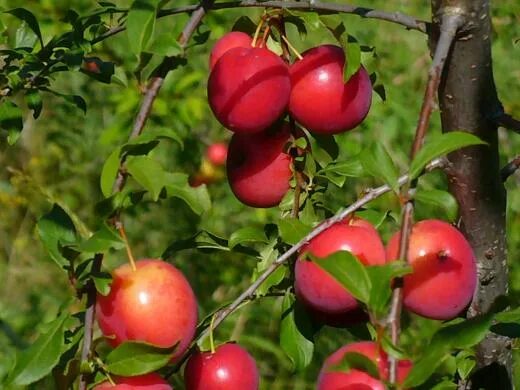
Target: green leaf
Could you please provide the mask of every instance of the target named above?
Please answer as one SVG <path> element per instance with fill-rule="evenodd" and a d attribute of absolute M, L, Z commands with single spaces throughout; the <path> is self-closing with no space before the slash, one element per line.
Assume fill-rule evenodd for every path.
<path fill-rule="evenodd" d="M 65 312 L 50 324 L 48 330 L 44 333 L 27 349 L 23 351 L 18 355 L 16 364 L 8 379 L 8 383 L 22 386 L 34 383 L 50 373 L 53 368 L 58 364 L 62 350 L 64 346 L 64 334 L 66 321 L 69 317 Z"/>
<path fill-rule="evenodd" d="M 27 23 L 23 22 L 16 30 L 15 40 L 15 44 L 17 48 L 27 48 L 31 52 L 38 39 L 37 35 L 31 30 Z"/>
<path fill-rule="evenodd" d="M 106 272 L 99 272 L 101 273 L 91 275 L 93 281 L 96 289 L 98 293 L 104 296 L 107 296 L 110 292 L 111 285 L 113 280 L 111 274 Z"/>
<path fill-rule="evenodd" d="M 179 55 L 183 52 L 182 48 L 178 42 L 173 35 L 169 32 L 158 35 L 148 46 L 145 51 L 162 56 L 166 56 L 171 57 Z"/>
<path fill-rule="evenodd" d="M 373 311 L 378 315 L 384 315 L 391 297 L 392 291 L 391 286 L 391 282 L 394 278 L 403 276 L 412 272 L 414 270 L 408 265 L 400 260 L 383 265 L 365 267 L 371 282 L 370 298 L 368 304 L 369 309 Z"/>
<path fill-rule="evenodd" d="M 170 348 L 162 348 L 148 344 L 135 342 L 124 342 L 108 354 L 105 360 L 105 367 L 108 372 L 112 374 L 124 376 L 133 376 L 145 374 L 155 371 L 165 366 L 170 360 L 176 347 Z"/>
<path fill-rule="evenodd" d="M 338 363 L 332 365 L 328 367 L 328 372 L 347 372 L 353 369 L 365 372 L 374 378 L 379 379 L 380 376 L 378 368 L 374 362 L 369 358 L 361 353 L 355 352 L 347 352 Z"/>
<path fill-rule="evenodd" d="M 157 201 L 164 184 L 167 173 L 158 162 L 151 158 L 146 156 L 137 156 L 128 158 L 125 165 L 127 170 L 134 179 L 149 192 L 153 200 Z"/>
<path fill-rule="evenodd" d="M 309 254 L 307 254 L 317 266 L 321 268 L 328 273 L 350 292 L 355 298 L 364 303 L 368 303 L 370 298 L 370 292 L 372 287 L 369 275 L 365 267 L 352 253 L 345 251 L 338 251 L 325 258 L 317 258 Z M 297 260 L 300 261 L 307 261 L 305 260 Z"/>
<path fill-rule="evenodd" d="M 425 382 L 442 362 L 450 356 L 450 352 L 454 349 L 468 349 L 479 343 L 485 336 L 489 330 L 493 319 L 494 313 L 489 313 L 484 315 L 465 320 L 461 322 L 443 327 L 434 335 L 428 347 L 420 360 L 415 363 L 404 384 L 405 388 L 418 386 Z"/>
<path fill-rule="evenodd" d="M 157 7 L 159 3 L 159 0 L 134 0 L 130 8 L 126 24 L 127 30 L 127 34 L 129 41 L 129 45 L 131 50 L 135 55 L 139 55 L 147 45 L 151 38 L 154 32 Z"/>
<path fill-rule="evenodd" d="M 281 219 L 278 224 L 280 230 L 280 234 L 284 242 L 293 245 L 297 243 L 309 233 L 312 229 L 310 226 L 306 225 L 299 220 L 295 218 L 288 218 L 284 219 Z"/>
<path fill-rule="evenodd" d="M 328 136 L 318 135 L 311 134 L 317 145 L 312 147 L 312 155 L 321 167 L 325 167 L 333 161 L 336 160 L 339 154 L 339 147 L 333 135 Z"/>
<path fill-rule="evenodd" d="M 232 249 L 236 246 L 248 242 L 261 242 L 266 243 L 268 242 L 265 234 L 264 230 L 259 228 L 253 227 L 244 227 L 232 233 L 229 239 L 228 244 L 230 249 Z"/>
<path fill-rule="evenodd" d="M 410 177 L 410 180 L 417 178 L 428 163 L 436 158 L 440 157 L 449 153 L 467 146 L 486 144 L 476 136 L 465 132 L 454 131 L 451 132 L 440 134 L 433 137 L 428 141 L 424 145 L 417 154 L 411 164 L 409 173 Z"/>
<path fill-rule="evenodd" d="M 475 356 L 467 351 L 462 351 L 457 354 L 456 358 L 457 368 L 457 372 L 461 379 L 465 380 L 469 377 L 476 365 L 476 360 Z"/>
<path fill-rule="evenodd" d="M 280 345 L 293 364 L 293 369 L 298 372 L 303 370 L 311 363 L 314 350 L 314 334 L 311 320 L 305 310 L 295 299 L 291 293 L 286 293 L 282 305 L 282 316 L 280 326 Z"/>
<path fill-rule="evenodd" d="M 0 103 L 0 129 L 6 131 L 11 135 L 12 141 L 9 142 L 11 145 L 15 143 L 18 137 L 14 136 L 15 134 L 19 135 L 23 128 L 22 111 L 17 105 L 10 101 L 5 101 Z"/>
<path fill-rule="evenodd" d="M 386 219 L 390 217 L 390 211 L 382 212 L 372 209 L 364 209 L 366 210 L 356 211 L 355 216 L 359 217 L 366 220 L 372 224 L 377 230 L 386 220 Z"/>
<path fill-rule="evenodd" d="M 364 170 L 369 174 L 374 177 L 381 180 L 390 186 L 395 193 L 399 193 L 399 187 L 398 183 L 399 173 L 390 155 L 381 143 L 375 143 L 371 149 L 363 152 L 361 159 Z"/>
<path fill-rule="evenodd" d="M 359 44 L 356 39 L 352 36 L 348 34 L 347 41 L 347 45 L 345 49 L 345 58 L 346 56 L 343 76 L 346 83 L 359 69 L 361 65 L 361 49 Z"/>
<path fill-rule="evenodd" d="M 444 215 L 445 219 L 451 222 L 457 221 L 458 213 L 458 204 L 456 200 L 452 194 L 446 191 L 437 189 L 430 189 L 428 190 L 420 190 L 416 193 L 414 197 L 417 202 L 427 206 L 432 206 L 437 209 L 441 211 Z"/>
<path fill-rule="evenodd" d="M 520 307 L 510 310 L 501 312 L 496 314 L 495 318 L 497 322 L 502 323 L 515 323 L 520 322 Z"/>
<path fill-rule="evenodd" d="M 103 166 L 100 178 L 100 187 L 103 194 L 106 198 L 110 197 L 112 194 L 113 187 L 117 174 L 119 170 L 120 158 L 120 153 L 122 149 L 118 148 L 109 155 Z"/>
<path fill-rule="evenodd" d="M 42 48 L 44 47 L 44 45 L 39 25 L 37 20 L 35 16 L 28 10 L 24 8 L 17 8 L 9 10 L 4 12 L 10 14 L 25 22 L 31 29 L 35 33 L 39 40 Z"/>
<path fill-rule="evenodd" d="M 112 229 L 108 225 L 104 224 L 101 229 L 95 232 L 90 238 L 83 242 L 79 245 L 79 249 L 81 252 L 96 253 L 100 253 L 105 252 L 110 249 L 115 249 L 117 250 L 125 248 L 125 243 L 117 233 L 117 232 Z"/>
<path fill-rule="evenodd" d="M 68 266 L 69 262 L 62 254 L 62 244 L 73 244 L 76 240 L 76 230 L 73 221 L 65 211 L 61 207 L 56 204 L 54 204 L 50 212 L 41 217 L 37 224 L 37 230 L 41 240 L 48 252 L 51 258 L 62 268 Z"/>
<path fill-rule="evenodd" d="M 26 92 L 25 96 L 28 108 L 32 110 L 33 110 L 33 118 L 36 119 L 38 118 L 41 112 L 42 108 L 43 105 L 41 96 L 38 90 L 36 89 L 31 89 Z"/>
<path fill-rule="evenodd" d="M 176 197 L 183 200 L 192 210 L 195 214 L 200 215 L 211 208 L 211 200 L 206 186 L 204 185 L 196 187 L 191 187 L 188 182 L 188 175 L 180 173 L 164 173 L 164 181 L 167 197 Z"/>
<path fill-rule="evenodd" d="M 122 151 L 130 155 L 142 155 L 146 154 L 156 146 L 161 139 L 168 139 L 177 142 L 183 148 L 183 140 L 176 132 L 169 128 L 154 128 L 130 140 L 122 147 Z"/>
<path fill-rule="evenodd" d="M 243 32 L 247 34 L 252 35 L 254 34 L 256 29 L 256 25 L 249 17 L 245 16 L 240 16 L 235 22 L 232 27 L 232 31 L 238 31 Z"/>
<path fill-rule="evenodd" d="M 67 102 L 73 105 L 82 110 L 84 114 L 86 114 L 87 108 L 86 102 L 85 101 L 81 96 L 77 95 L 69 95 L 65 94 L 52 90 L 48 88 L 41 88 L 41 90 L 48 92 L 63 99 Z"/>

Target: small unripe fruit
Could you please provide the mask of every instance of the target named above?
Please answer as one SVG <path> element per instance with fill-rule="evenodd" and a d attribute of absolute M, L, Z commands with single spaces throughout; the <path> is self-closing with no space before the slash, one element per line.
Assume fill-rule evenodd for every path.
<path fill-rule="evenodd" d="M 255 360 L 251 356 L 248 352 L 237 344 L 230 343 L 218 346 L 214 353 L 197 351 L 191 356 L 186 365 L 184 375 L 186 390 L 223 390 L 227 389 L 240 390 L 257 390 L 259 385 L 259 375 Z"/>
<path fill-rule="evenodd" d="M 93 390 L 173 390 L 172 386 L 157 374 L 153 373 L 144 375 L 131 377 L 112 377 L 116 385 L 114 386 L 108 381 L 102 383 L 94 387 Z"/>
<path fill-rule="evenodd" d="M 106 297 L 98 293 L 96 314 L 99 325 L 108 343 L 114 347 L 127 340 L 145 342 L 166 348 L 173 347 L 178 343 L 174 353 L 174 359 L 186 350 L 194 335 L 197 322 L 197 304 L 195 296 L 188 282 L 182 273 L 172 265 L 160 260 L 145 259 L 136 262 L 136 268 L 135 272 L 128 263 L 114 270 L 110 293 Z"/>
<path fill-rule="evenodd" d="M 425 220 L 413 225 L 409 243 L 408 260 L 413 269 L 413 273 L 404 276 L 403 294 L 404 298 L 403 303 L 406 309 L 424 317 L 441 320 L 447 320 L 455 317 L 470 303 L 475 289 L 477 278 L 476 262 L 472 248 L 463 235 L 454 227 L 444 221 L 436 220 Z M 387 252 L 388 261 L 395 260 L 398 256 L 400 234 L 396 233 L 388 243 Z"/>
<path fill-rule="evenodd" d="M 314 262 L 298 259 L 295 266 L 295 289 L 297 297 L 307 306 L 313 310 L 322 313 L 324 317 L 329 314 L 335 322 L 346 314 L 353 311 L 359 307 L 354 297 L 336 280 Z M 353 253 L 364 265 L 381 265 L 385 263 L 385 252 L 383 244 L 376 230 L 361 226 L 349 225 L 344 222 L 333 225 L 313 239 L 301 250 L 302 254 L 307 252 L 319 258 L 324 258 L 338 251 L 344 250 Z"/>
<path fill-rule="evenodd" d="M 251 47 L 252 43 L 252 38 L 244 32 L 234 31 L 226 34 L 217 41 L 213 47 L 210 54 L 209 65 L 211 70 L 222 55 L 231 49 L 237 47 Z"/>
<path fill-rule="evenodd" d="M 332 45 L 323 45 L 311 49 L 304 53 L 302 59 L 294 63 L 290 68 L 291 83 L 292 87 L 289 104 L 289 111 L 297 121 L 311 132 L 321 134 L 336 134 L 352 129 L 360 124 L 368 114 L 371 103 L 372 93 L 372 87 L 369 75 L 363 66 L 345 83 L 343 73 L 345 61 L 344 51 L 339 47 Z"/>
<path fill-rule="evenodd" d="M 291 166 L 292 158 L 285 149 L 291 137 L 289 125 L 285 122 L 278 126 L 274 126 L 266 131 L 252 135 L 235 133 L 230 141 L 227 162 L 227 175 L 230 186 L 235 196 L 243 203 L 252 207 L 266 208 L 278 205 L 290 187 L 290 180 L 292 176 Z"/>
<path fill-rule="evenodd" d="M 215 116 L 223 126 L 238 133 L 255 133 L 265 130 L 284 114 L 287 107 L 291 87 L 288 68 L 287 64 L 274 53 L 264 48 L 253 48 L 236 47 L 224 53 L 211 72 L 208 83 L 208 101 Z"/>

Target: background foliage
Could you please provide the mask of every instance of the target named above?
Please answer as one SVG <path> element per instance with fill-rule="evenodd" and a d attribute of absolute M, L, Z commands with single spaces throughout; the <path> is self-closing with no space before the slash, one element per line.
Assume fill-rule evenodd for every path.
<path fill-rule="evenodd" d="M 63 274 L 49 258 L 36 233 L 35 223 L 55 202 L 75 214 L 91 231 L 99 228 L 99 217 L 94 207 L 103 197 L 98 183 L 102 166 L 111 152 L 126 141 L 140 101 L 139 81 L 135 74 L 136 58 L 128 49 L 128 35 L 121 33 L 95 46 L 89 55 L 115 63 L 119 84 L 107 86 L 76 70 L 58 74 L 53 84 L 56 91 L 85 98 L 88 114 L 54 96 L 46 93 L 41 117 L 35 121 L 21 98 L 20 104 L 24 109 L 24 128 L 18 143 L 10 148 L 2 139 L 0 149 L 0 379 L 12 365 L 15 351 L 29 345 L 74 293 Z M 375 47 L 377 55 L 364 54 L 365 62 L 386 88 L 386 101 L 375 95 L 370 115 L 357 130 L 336 137 L 340 148 L 339 161 L 345 161 L 370 147 L 374 142 L 383 143 L 399 166 L 405 166 L 423 92 L 429 58 L 425 36 L 394 25 L 343 15 L 347 29 L 361 44 Z M 241 9 L 211 12 L 204 20 L 211 33 L 208 43 L 190 49 L 187 65 L 169 74 L 157 100 L 146 131 L 166 129 L 174 133 L 177 140 L 163 142 L 152 153 L 168 171 L 195 173 L 199 167 L 205 147 L 215 141 L 229 139 L 230 133 L 221 127 L 210 112 L 206 97 L 209 51 L 212 43 L 230 29 L 238 16 L 246 14 L 257 20 L 260 10 Z M 255 210 L 242 205 L 232 196 L 226 180 L 208 186 L 212 201 L 210 210 L 198 216 L 178 198 L 171 198 L 160 202 L 144 201 L 124 213 L 124 222 L 135 255 L 139 257 L 158 257 L 173 242 L 191 237 L 202 229 L 225 239 L 242 227 L 261 227 L 279 216 L 279 209 Z M 323 358 L 353 337 L 348 331 L 325 328 L 319 333 L 313 364 L 294 376 L 291 364 L 279 346 L 279 316 L 272 313 L 282 311 L 282 297 L 273 297 L 248 305 L 230 318 L 217 331 L 217 340 L 236 339 L 247 347 L 259 363 L 263 388 L 282 389 L 312 389 Z M 256 260 L 246 255 L 231 251 L 187 250 L 174 253 L 170 260 L 187 275 L 198 297 L 201 318 L 240 293 L 250 280 Z M 496 84 L 506 111 L 520 117 L 520 68 L 517 62 L 520 43 L 520 4 L 517 0 L 493 1 L 493 53 Z M 83 15 L 97 5 L 91 0 L 42 0 L 25 2 L 24 6 L 37 16 L 43 37 L 60 34 L 68 27 L 64 20 L 70 8 Z M 517 175 L 508 180 L 508 239 L 512 296 L 518 298 L 520 293 L 520 266 L 516 260 L 520 254 L 520 180 Z M 333 211 L 352 202 L 365 187 L 380 184 L 376 179 L 348 179 L 342 187 L 330 187 L 325 199 Z M 7 13 L 0 16 L 0 46 L 11 47 L 23 29 L 19 20 Z M 429 8 L 419 2 L 395 1 L 390 3 L 377 0 L 364 5 L 403 11 L 428 20 Z M 334 41 L 324 32 L 311 32 L 302 39 L 291 26 L 288 35 L 300 51 L 321 43 Z M 164 32 L 176 37 L 187 19 L 185 15 L 158 19 L 156 35 Z M 500 131 L 503 164 L 520 150 L 520 142 L 515 135 Z M 425 337 L 437 327 L 432 321 L 411 318 L 411 329 L 403 338 Z M 418 219 L 446 213 L 430 203 L 420 202 L 416 212 Z M 446 188 L 442 174 L 431 173 L 420 184 L 425 188 Z M 399 213 L 395 197 L 385 196 L 370 206 Z M 124 250 L 111 252 L 104 262 L 107 270 L 126 261 Z M 385 241 L 397 228 L 397 222 L 390 216 L 380 228 Z M 19 6 L 16 0 L 0 0 L 0 8 L 9 9 Z M 433 116 L 432 132 L 440 132 L 438 115 Z M 41 382 L 33 388 L 52 388 L 51 383 Z M 516 367 L 516 385 L 520 387 L 520 367 Z M 129 1 L 119 1 L 118 6 L 128 6 Z"/>

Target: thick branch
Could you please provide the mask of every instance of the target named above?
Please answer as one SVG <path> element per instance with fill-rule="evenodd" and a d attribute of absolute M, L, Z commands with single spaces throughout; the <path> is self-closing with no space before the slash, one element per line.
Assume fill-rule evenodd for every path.
<path fill-rule="evenodd" d="M 171 59 L 166 58 L 159 67 L 157 75 L 153 77 L 150 81 L 133 126 L 129 139 L 132 139 L 140 135 L 143 130 L 151 111 L 152 107 L 166 76 L 170 69 L 169 64 Z M 81 361 L 87 361 L 91 353 L 93 329 L 95 320 L 96 288 L 92 282 L 88 284 L 87 295 L 87 306 L 85 314 L 85 332 L 82 349 L 81 357 Z M 206 12 L 206 3 L 211 4 L 212 0 L 208 2 L 204 2 L 192 15 L 178 39 L 180 46 L 184 49 Z M 121 161 L 117 177 L 113 187 L 113 192 L 121 192 L 124 187 L 126 177 L 122 172 L 122 167 L 124 163 L 124 157 Z M 100 272 L 103 259 L 103 254 L 96 254 L 91 271 L 94 274 Z M 83 374 L 80 377 L 79 390 L 85 390 L 89 382 L 89 375 Z"/>
<path fill-rule="evenodd" d="M 410 154 L 410 160 L 414 159 L 423 144 L 429 124 L 435 101 L 435 94 L 438 89 L 441 76 L 445 62 L 458 29 L 462 25 L 463 19 L 461 15 L 450 15 L 443 15 L 441 26 L 441 34 L 434 55 L 428 76 L 428 80 L 413 143 Z M 405 201 L 403 209 L 401 224 L 401 237 L 399 247 L 399 258 L 408 262 L 408 252 L 409 240 L 412 228 L 414 209 L 413 198 L 416 182 L 414 181 L 403 188 L 402 196 Z M 393 292 L 391 306 L 388 318 L 388 323 L 390 327 L 392 343 L 395 345 L 399 344 L 403 294 L 402 289 L 402 280 L 397 280 Z M 390 382 L 395 384 L 397 371 L 397 360 L 389 354 L 390 372 Z"/>
<path fill-rule="evenodd" d="M 305 2 L 293 1 L 253 1 L 247 0 L 244 1 L 220 2 L 208 7 L 214 10 L 218 10 L 234 8 L 251 8 L 258 7 L 265 8 L 269 7 L 276 8 L 316 12 L 325 14 L 332 13 L 341 13 L 357 15 L 363 18 L 382 20 L 400 25 L 410 30 L 415 30 L 426 34 L 429 29 L 429 23 L 414 17 L 398 12 L 388 12 L 359 6 L 329 3 L 314 1 Z M 160 10 L 157 16 L 159 18 L 177 14 L 194 12 L 201 8 L 201 5 L 192 5 Z M 91 41 L 93 45 L 125 30 L 125 26 L 116 26 Z"/>
<path fill-rule="evenodd" d="M 326 220 L 315 228 L 311 232 L 273 262 L 247 289 L 228 306 L 215 314 L 215 318 L 213 322 L 213 330 L 221 323 L 241 305 L 241 303 L 253 297 L 256 291 L 267 278 L 279 267 L 284 264 L 305 245 L 314 238 L 334 224 L 339 222 L 365 205 L 375 199 L 392 190 L 387 184 L 376 188 L 370 189 L 360 198 L 350 206 L 342 210 L 332 217 Z M 425 170 L 428 172 L 434 169 L 444 167 L 445 163 L 445 159 L 437 159 L 428 164 Z M 408 175 L 404 175 L 399 178 L 398 182 L 399 186 L 405 185 L 409 179 Z M 205 338 L 208 334 L 209 330 L 207 328 L 198 338 Z"/>

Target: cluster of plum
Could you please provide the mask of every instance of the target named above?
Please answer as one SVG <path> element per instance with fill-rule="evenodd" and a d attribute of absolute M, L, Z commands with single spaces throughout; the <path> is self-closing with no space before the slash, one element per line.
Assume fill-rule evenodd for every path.
<path fill-rule="evenodd" d="M 241 202 L 253 207 L 272 207 L 278 204 L 290 187 L 292 157 L 287 148 L 292 138 L 304 135 L 303 131 L 291 129 L 288 122 L 283 119 L 287 113 L 310 132 L 316 134 L 336 134 L 352 129 L 361 123 L 368 113 L 371 103 L 372 87 L 368 72 L 362 66 L 345 84 L 344 77 L 345 54 L 342 48 L 332 45 L 322 45 L 303 52 L 303 57 L 290 66 L 277 55 L 261 44 L 255 45 L 251 37 L 243 32 L 230 32 L 222 37 L 213 47 L 210 57 L 210 74 L 208 82 L 208 101 L 215 116 L 223 126 L 234 132 L 229 147 L 227 162 L 227 174 L 232 191 Z"/>
<path fill-rule="evenodd" d="M 343 79 L 344 53 L 339 47 L 328 45 L 316 47 L 304 53 L 302 58 L 290 66 L 263 45 L 255 46 L 250 36 L 240 32 L 231 32 L 220 39 L 211 51 L 208 99 L 215 116 L 226 127 L 234 132 L 227 155 L 228 178 L 234 194 L 245 204 L 256 207 L 271 207 L 279 203 L 289 188 L 293 157 L 286 148 L 291 140 L 304 134 L 300 129 L 291 127 L 283 118 L 287 112 L 310 132 L 318 134 L 335 134 L 354 128 L 366 117 L 371 103 L 371 82 L 363 66 L 345 83 Z M 195 335 L 198 313 L 196 297 L 186 277 L 171 264 L 155 259 L 143 259 L 132 265 L 123 265 L 114 271 L 110 293 L 106 296 L 98 294 L 96 312 L 99 327 L 111 346 L 116 347 L 124 341 L 138 341 L 173 349 L 172 362 L 176 362 L 189 348 Z M 472 249 L 462 234 L 448 223 L 437 220 L 425 220 L 413 225 L 407 258 L 414 272 L 403 277 L 403 308 L 424 317 L 441 320 L 453 319 L 470 303 L 476 283 L 476 263 Z M 399 232 L 391 238 L 386 249 L 375 227 L 367 221 L 356 217 L 350 217 L 331 226 L 313 239 L 301 250 L 294 271 L 296 296 L 315 320 L 333 326 L 344 326 L 367 319 L 367 315 L 349 291 L 315 263 L 307 260 L 307 254 L 315 255 L 318 263 L 336 251 L 350 251 L 366 266 L 381 265 L 398 259 Z M 208 390 L 227 389 L 258 390 L 259 374 L 255 361 L 244 348 L 234 343 L 226 343 L 208 352 L 194 351 L 185 365 L 184 378 L 187 390 Z M 317 390 L 362 389 L 383 390 L 390 374 L 386 354 L 377 342 L 357 342 L 342 347 L 325 360 L 318 379 Z M 170 385 L 156 373 L 128 378 L 112 378 L 115 385 L 105 382 L 97 385 L 96 390 L 113 388 L 163 390 L 171 389 Z M 345 355 L 352 352 L 364 355 L 374 363 L 378 371 L 377 378 L 363 370 L 338 368 Z M 225 144 L 209 149 L 206 159 L 218 167 L 226 160 Z M 397 367 L 397 382 L 402 383 L 413 365 L 409 360 L 400 360 Z"/>
<path fill-rule="evenodd" d="M 97 317 L 99 325 L 108 342 L 114 347 L 127 340 L 142 341 L 162 347 L 175 347 L 172 363 L 185 353 L 194 336 L 197 320 L 197 302 L 191 287 L 182 273 L 170 264 L 160 260 L 145 259 L 137 262 L 135 270 L 129 265 L 123 265 L 114 271 L 110 293 L 106 296 L 99 294 L 97 302 Z M 413 272 L 404 277 L 404 308 L 426 318 L 446 320 L 456 317 L 470 302 L 476 283 L 476 264 L 472 249 L 462 234 L 448 223 L 437 220 L 425 220 L 413 225 L 408 255 Z M 306 260 L 307 253 L 311 253 L 321 261 L 331 254 L 340 250 L 351 251 L 365 266 L 380 265 L 396 259 L 399 243 L 399 233 L 393 236 L 385 249 L 377 230 L 368 222 L 358 217 L 351 217 L 326 229 L 303 248 L 295 265 L 295 290 L 297 297 L 309 311 L 314 319 L 332 326 L 344 326 L 366 319 L 364 313 L 352 295 L 333 278 L 314 263 Z M 259 376 L 255 361 L 246 350 L 237 344 L 228 343 L 218 346 L 214 352 L 194 352 L 189 359 L 183 371 L 187 390 L 235 389 L 258 390 Z M 318 381 L 318 390 L 335 390 L 347 385 L 362 384 L 373 390 L 384 389 L 384 380 L 388 379 L 387 356 L 375 342 L 361 342 L 344 346 L 330 356 L 324 363 Z M 359 369 L 334 370 L 333 366 L 341 361 L 345 354 L 351 352 L 361 353 L 375 362 L 379 370 L 379 378 L 375 378 Z M 132 378 L 114 378 L 117 384 L 130 386 L 134 383 L 152 386 L 146 388 L 160 390 L 172 388 L 156 373 Z M 398 363 L 398 381 L 403 381 L 411 368 L 411 361 L 405 360 Z M 98 385 L 97 390 L 107 389 L 108 383 Z"/>

